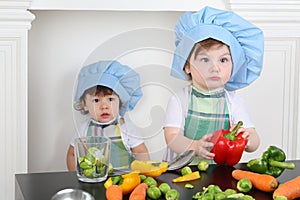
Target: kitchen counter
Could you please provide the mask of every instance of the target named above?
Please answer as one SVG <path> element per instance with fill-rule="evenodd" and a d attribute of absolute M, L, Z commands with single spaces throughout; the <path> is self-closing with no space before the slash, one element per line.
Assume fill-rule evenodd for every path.
<path fill-rule="evenodd" d="M 49 172 L 47 173 L 39 173 L 17 174 L 15 176 L 15 185 L 16 200 L 48 200 L 58 191 L 67 188 L 75 188 L 85 190 L 94 196 L 96 200 L 101 200 L 105 199 L 105 189 L 103 186 L 104 183 L 83 183 L 78 180 L 75 172 Z M 186 182 L 180 183 L 173 183 L 170 181 L 180 175 L 175 171 L 165 173 L 155 179 L 160 183 L 165 182 L 169 183 L 171 187 L 180 191 L 181 199 L 187 200 L 192 198 L 195 193 L 202 190 L 202 188 L 212 184 L 219 185 L 222 190 L 229 188 L 236 189 L 236 185 L 237 181 L 232 178 L 231 173 L 233 169 L 247 169 L 246 165 L 243 162 L 232 167 L 220 165 L 210 165 L 206 172 L 201 172 L 201 178 L 197 180 L 188 182 L 196 186 L 192 189 L 186 189 L 184 186 Z M 300 175 L 300 160 L 293 160 L 296 166 L 295 170 L 286 170 L 277 178 L 280 184 L 281 183 L 285 182 L 295 177 Z M 258 200 L 272 200 L 272 193 L 267 193 L 254 189 L 253 189 L 248 193 Z M 192 167 L 193 171 L 197 168 Z"/>

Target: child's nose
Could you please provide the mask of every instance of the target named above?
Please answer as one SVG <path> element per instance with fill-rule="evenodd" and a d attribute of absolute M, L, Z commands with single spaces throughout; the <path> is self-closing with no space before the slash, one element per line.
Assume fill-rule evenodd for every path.
<path fill-rule="evenodd" d="M 101 104 L 100 108 L 103 109 L 105 109 L 109 107 L 109 103 L 106 101 L 102 101 Z"/>
<path fill-rule="evenodd" d="M 212 62 L 212 66 L 211 67 L 212 71 L 219 71 L 220 70 L 219 63 L 217 62 Z"/>

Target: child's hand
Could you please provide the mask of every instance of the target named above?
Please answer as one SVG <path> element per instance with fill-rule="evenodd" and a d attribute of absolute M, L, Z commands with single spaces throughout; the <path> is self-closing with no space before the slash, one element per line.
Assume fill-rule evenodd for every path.
<path fill-rule="evenodd" d="M 236 136 L 240 134 L 241 133 L 243 138 L 246 138 L 248 141 L 245 147 L 245 150 L 247 150 L 247 149 L 250 145 L 250 141 L 249 139 L 250 133 L 247 131 L 248 130 L 242 127 L 240 127 L 237 132 L 236 135 Z M 229 130 L 235 129 L 233 128 L 237 125 L 235 125 Z"/>
<path fill-rule="evenodd" d="M 208 134 L 204 135 L 199 141 L 198 139 L 198 150 L 197 155 L 203 157 L 203 158 L 212 160 L 214 158 L 215 154 L 210 152 L 208 149 L 213 147 L 213 143 L 211 142 L 210 142 L 212 135 L 213 134 Z"/>

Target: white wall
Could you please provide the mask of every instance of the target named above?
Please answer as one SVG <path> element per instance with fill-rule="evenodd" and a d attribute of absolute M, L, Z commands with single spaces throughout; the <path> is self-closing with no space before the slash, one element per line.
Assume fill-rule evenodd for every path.
<path fill-rule="evenodd" d="M 29 171 L 45 171 L 66 170 L 65 157 L 69 141 L 73 133 L 72 91 L 77 72 L 84 63 L 90 63 L 99 59 L 115 59 L 136 69 L 141 75 L 144 95 L 134 111 L 130 115 L 135 121 L 147 139 L 152 158 L 161 159 L 161 147 L 165 145 L 161 130 L 164 110 L 167 100 L 173 89 L 179 87 L 180 82 L 169 77 L 169 69 L 173 48 L 174 35 L 172 30 L 181 12 L 102 12 L 70 11 L 66 12 L 60 11 L 33 11 L 36 19 L 32 24 L 32 28 L 29 32 Z"/>
<path fill-rule="evenodd" d="M 99 59 L 119 59 L 122 63 L 132 66 L 141 74 L 144 96 L 135 109 L 130 115 L 139 127 L 146 140 L 153 159 L 160 159 L 163 153 L 164 141 L 161 128 L 161 124 L 164 117 L 164 110 L 169 96 L 184 83 L 169 76 L 169 72 L 172 58 L 174 35 L 172 30 L 182 12 L 175 11 L 169 12 L 107 11 L 33 11 L 36 17 L 29 32 L 29 132 L 29 152 L 28 168 L 30 172 L 66 170 L 65 159 L 68 144 L 73 132 L 72 92 L 76 74 L 83 64 L 90 63 Z M 289 159 L 300 158 L 299 150 L 298 123 L 299 60 L 296 55 L 299 51 L 299 37 L 298 30 L 294 30 L 294 24 L 278 22 L 274 23 L 269 21 L 273 15 L 267 12 L 260 12 L 262 18 L 252 18 L 266 33 L 264 68 L 261 77 L 250 86 L 238 92 L 244 97 L 252 118 L 261 137 L 261 145 L 256 153 L 244 153 L 242 161 L 257 157 L 271 144 L 279 146 L 285 150 Z M 241 14 L 252 17 L 257 15 L 246 11 L 241 7 Z"/>

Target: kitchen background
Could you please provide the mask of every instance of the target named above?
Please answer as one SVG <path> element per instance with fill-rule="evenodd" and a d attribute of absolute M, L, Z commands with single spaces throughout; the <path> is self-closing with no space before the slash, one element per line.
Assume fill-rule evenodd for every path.
<path fill-rule="evenodd" d="M 85 64 L 101 59 L 116 59 L 134 68 L 140 73 L 144 95 L 134 111 L 128 114 L 135 121 L 146 140 L 152 159 L 161 159 L 164 153 L 165 143 L 161 126 L 164 116 L 164 112 L 169 96 L 185 83 L 169 76 L 169 72 L 174 48 L 174 38 L 173 29 L 180 15 L 185 11 L 196 11 L 206 5 L 222 9 L 231 9 L 248 19 L 264 30 L 265 38 L 265 47 L 264 68 L 260 78 L 249 87 L 237 92 L 243 96 L 253 120 L 261 137 L 261 144 L 257 152 L 250 154 L 244 153 L 242 161 L 257 157 L 271 144 L 276 145 L 284 149 L 289 159 L 300 159 L 299 115 L 299 61 L 300 39 L 300 1 L 258 0 L 198 1 L 200 0 L 182 1 L 176 0 L 154 1 L 130 0 L 126 1 L 112 0 L 108 2 L 100 1 L 83 1 L 77 0 L 72 2 L 55 0 L 51 1 L 41 0 L 1 0 L 0 5 L 0 118 L 0 133 L 2 140 L 0 147 L 1 164 L 0 169 L 0 199 L 14 199 L 14 173 L 41 172 L 66 171 L 65 157 L 69 142 L 74 130 L 78 116 L 72 109 L 72 100 L 73 88 L 78 70 Z"/>

